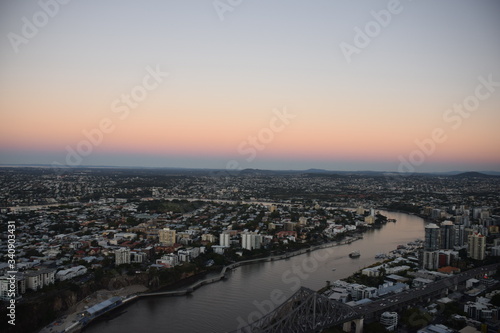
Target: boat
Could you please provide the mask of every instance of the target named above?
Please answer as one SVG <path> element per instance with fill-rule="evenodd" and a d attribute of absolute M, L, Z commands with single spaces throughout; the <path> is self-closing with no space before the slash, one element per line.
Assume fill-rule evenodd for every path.
<path fill-rule="evenodd" d="M 350 253 L 349 256 L 349 257 L 353 258 L 357 258 L 360 257 L 360 252 L 358 251 L 354 251 Z"/>
<path fill-rule="evenodd" d="M 333 268 L 332 271 L 335 271 L 336 269 L 337 268 Z"/>
<path fill-rule="evenodd" d="M 375 255 L 375 259 L 383 259 L 387 258 L 387 255 L 384 253 L 379 253 Z"/>

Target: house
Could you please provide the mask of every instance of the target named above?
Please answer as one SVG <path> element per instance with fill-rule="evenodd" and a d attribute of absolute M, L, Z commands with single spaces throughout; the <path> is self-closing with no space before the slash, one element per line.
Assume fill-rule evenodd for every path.
<path fill-rule="evenodd" d="M 35 291 L 51 284 L 55 284 L 55 269 L 50 269 L 41 269 L 37 271 L 30 271 L 26 272 L 25 276 L 26 280 L 26 287 Z"/>
<path fill-rule="evenodd" d="M 159 265 L 161 265 L 168 268 L 173 267 L 179 264 L 179 259 L 177 255 L 178 254 L 174 254 L 170 253 L 172 254 L 167 254 L 162 256 L 161 258 L 156 260 L 156 264 Z"/>
<path fill-rule="evenodd" d="M 87 268 L 84 266 L 81 265 L 73 267 L 67 269 L 61 270 L 56 273 L 56 279 L 60 281 L 65 281 L 84 274 L 87 272 Z"/>

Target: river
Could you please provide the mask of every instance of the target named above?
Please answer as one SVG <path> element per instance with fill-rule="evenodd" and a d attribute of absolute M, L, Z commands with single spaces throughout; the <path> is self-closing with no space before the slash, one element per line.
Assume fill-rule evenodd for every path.
<path fill-rule="evenodd" d="M 419 217 L 402 213 L 380 211 L 386 217 L 397 219 L 396 223 L 388 223 L 380 229 L 367 232 L 362 239 L 349 244 L 316 251 L 300 255 L 284 260 L 258 263 L 239 267 L 230 272 L 227 279 L 219 282 L 201 287 L 188 296 L 170 297 L 146 297 L 122 309 L 123 313 L 109 320 L 100 319 L 85 329 L 86 333 L 104 332 L 109 333 L 138 332 L 218 332 L 226 332 L 237 329 L 239 326 L 254 320 L 294 293 L 300 285 L 315 290 L 325 287 L 327 280 L 332 281 L 346 277 L 366 266 L 376 263 L 375 254 L 382 252 L 387 253 L 401 244 L 424 238 L 424 220 Z M 362 255 L 356 259 L 351 259 L 348 254 L 357 249 Z"/>

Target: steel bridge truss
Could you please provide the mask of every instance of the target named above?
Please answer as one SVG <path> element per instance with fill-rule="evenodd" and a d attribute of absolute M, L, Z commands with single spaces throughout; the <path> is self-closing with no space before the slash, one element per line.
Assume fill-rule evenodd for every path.
<path fill-rule="evenodd" d="M 307 288 L 302 287 L 286 301 L 274 310 L 256 321 L 244 327 L 232 332 L 233 333 L 262 333 L 295 332 L 299 333 L 315 332 L 321 329 L 338 325 L 362 317 L 351 307 L 339 302 L 334 301 Z"/>

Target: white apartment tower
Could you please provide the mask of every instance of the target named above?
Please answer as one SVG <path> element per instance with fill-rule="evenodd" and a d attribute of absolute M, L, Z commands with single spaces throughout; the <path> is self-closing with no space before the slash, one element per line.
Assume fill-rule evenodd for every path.
<path fill-rule="evenodd" d="M 471 233 L 468 238 L 468 256 L 473 259 L 478 260 L 484 260 L 485 256 L 486 241 L 486 237 L 480 233 L 477 232 Z"/>
<path fill-rule="evenodd" d="M 246 232 L 241 234 L 242 242 L 242 248 L 249 250 L 258 249 L 262 248 L 261 247 L 261 235 L 259 235 L 255 233 L 250 233 Z"/>
<path fill-rule="evenodd" d="M 120 248 L 115 251 L 115 265 L 128 264 L 130 264 L 130 249 L 126 248 Z"/>
<path fill-rule="evenodd" d="M 226 232 L 227 233 L 222 233 L 220 234 L 220 238 L 219 242 L 220 246 L 229 247 L 230 245 L 230 234 Z"/>

